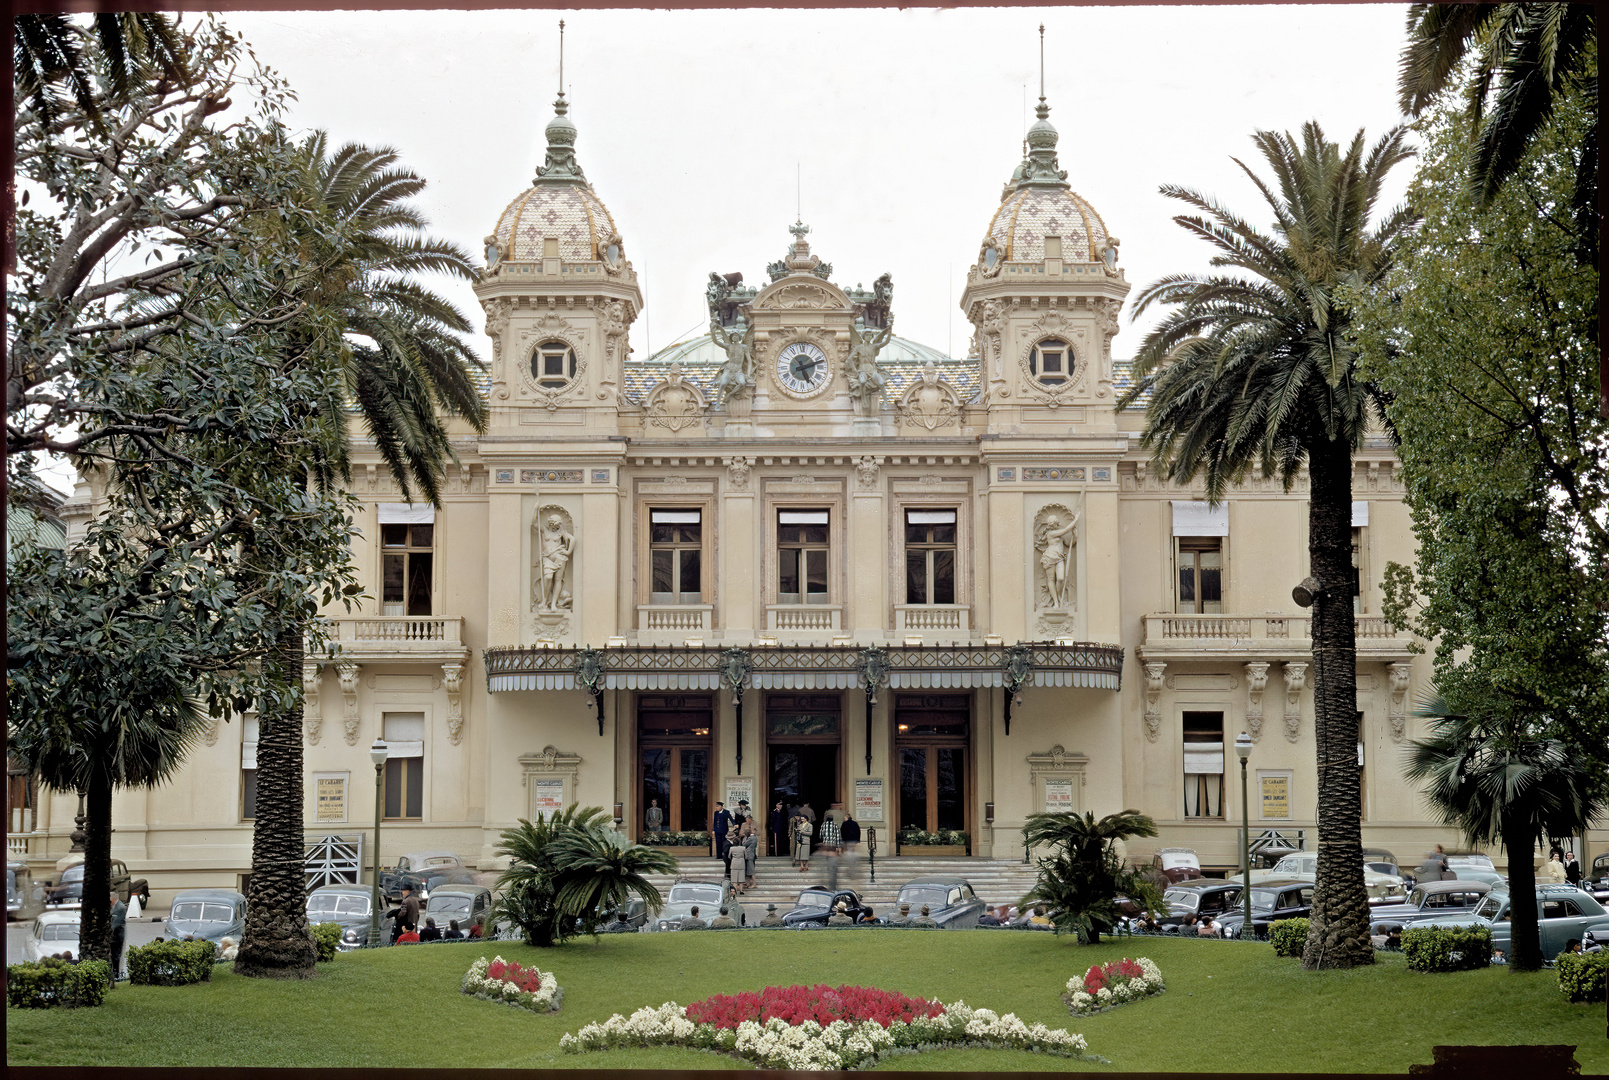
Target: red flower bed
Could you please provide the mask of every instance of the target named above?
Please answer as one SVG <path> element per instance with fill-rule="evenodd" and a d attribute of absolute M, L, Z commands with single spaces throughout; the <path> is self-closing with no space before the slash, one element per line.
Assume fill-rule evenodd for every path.
<path fill-rule="evenodd" d="M 486 978 L 490 980 L 497 980 L 512 983 L 524 992 L 535 993 L 540 991 L 542 974 L 536 967 L 523 967 L 516 963 L 494 960 L 487 969 Z"/>
<path fill-rule="evenodd" d="M 745 1021 L 754 1020 L 763 1024 L 774 1017 L 794 1026 L 811 1019 L 824 1027 L 837 1019 L 855 1023 L 871 1019 L 886 1028 L 896 1020 L 908 1023 L 918 1017 L 933 1017 L 942 1014 L 943 1006 L 939 1003 L 872 988 L 845 985 L 837 987 L 796 985 L 788 987 L 769 987 L 758 993 L 751 992 L 734 995 L 716 995 L 685 1007 L 685 1017 L 697 1023 L 708 1023 L 720 1028 L 735 1028 Z"/>
<path fill-rule="evenodd" d="M 1143 969 L 1132 960 L 1126 958 L 1103 965 L 1094 965 L 1088 970 L 1084 979 L 1084 991 L 1093 996 L 1101 989 L 1124 985 L 1132 979 L 1145 975 Z"/>

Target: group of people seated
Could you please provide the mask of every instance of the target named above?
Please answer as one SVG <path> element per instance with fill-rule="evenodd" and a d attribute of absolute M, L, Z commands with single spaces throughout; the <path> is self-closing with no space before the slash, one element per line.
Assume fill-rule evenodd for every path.
<path fill-rule="evenodd" d="M 1038 904 L 1028 908 L 1012 905 L 1001 904 L 993 908 L 986 908 L 977 924 L 982 927 L 1001 927 L 1039 929 L 1050 929 L 1053 925 L 1046 905 Z"/>
<path fill-rule="evenodd" d="M 457 919 L 449 920 L 448 928 L 444 930 L 438 927 L 433 917 L 426 917 L 423 929 L 408 928 L 396 938 L 396 943 L 401 944 L 445 940 L 461 940 L 481 937 L 481 928 L 479 924 L 473 925 L 467 933 L 461 929 Z"/>

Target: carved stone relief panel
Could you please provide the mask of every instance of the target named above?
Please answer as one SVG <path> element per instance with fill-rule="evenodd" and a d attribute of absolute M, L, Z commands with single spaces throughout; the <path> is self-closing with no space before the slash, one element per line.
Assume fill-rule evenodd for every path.
<path fill-rule="evenodd" d="M 532 587 L 531 610 L 536 613 L 538 625 L 552 633 L 562 634 L 569 630 L 569 614 L 573 609 L 573 565 L 577 539 L 572 519 L 568 511 L 559 505 L 547 504 L 539 507 L 532 518 Z"/>

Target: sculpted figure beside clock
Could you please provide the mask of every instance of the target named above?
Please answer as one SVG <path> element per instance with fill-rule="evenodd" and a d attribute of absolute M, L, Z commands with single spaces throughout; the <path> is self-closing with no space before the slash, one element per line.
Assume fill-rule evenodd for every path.
<path fill-rule="evenodd" d="M 825 386 L 830 373 L 827 357 L 817 346 L 809 342 L 794 342 L 781 349 L 776 359 L 776 376 L 779 383 L 786 391 L 799 396 L 814 394 Z"/>

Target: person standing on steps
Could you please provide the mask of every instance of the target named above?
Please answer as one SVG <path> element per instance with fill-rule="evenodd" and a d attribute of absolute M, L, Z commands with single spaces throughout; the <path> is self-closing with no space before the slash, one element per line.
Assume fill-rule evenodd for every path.
<path fill-rule="evenodd" d="M 714 839 L 716 857 L 726 861 L 729 849 L 728 834 L 731 824 L 731 813 L 726 810 L 724 802 L 717 801 L 712 824 L 712 832 Z M 730 878 L 730 868 L 728 864 L 726 876 Z"/>
<path fill-rule="evenodd" d="M 801 813 L 795 820 L 794 825 L 795 844 L 794 851 L 794 859 L 799 865 L 799 869 L 801 873 L 808 871 L 811 853 L 811 845 L 814 829 L 812 821 Z"/>
<path fill-rule="evenodd" d="M 663 811 L 658 805 L 657 798 L 651 800 L 650 806 L 645 813 L 645 824 L 648 832 L 660 832 L 663 828 Z"/>
<path fill-rule="evenodd" d="M 771 856 L 780 856 L 788 853 L 788 842 L 789 816 L 785 810 L 783 801 L 778 800 L 769 816 L 770 852 Z"/>

